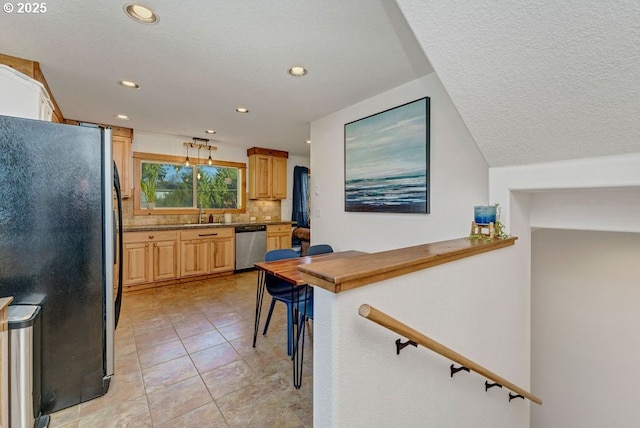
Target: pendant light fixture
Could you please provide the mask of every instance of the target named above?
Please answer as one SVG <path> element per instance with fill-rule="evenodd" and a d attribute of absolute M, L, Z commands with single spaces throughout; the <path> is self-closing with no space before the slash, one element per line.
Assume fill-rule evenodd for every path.
<path fill-rule="evenodd" d="M 183 142 L 184 148 L 185 146 L 187 150 L 187 154 L 185 160 L 184 166 L 187 167 L 191 166 L 189 155 L 189 149 L 196 148 L 198 151 L 195 165 L 197 170 L 197 178 L 200 179 L 202 175 L 198 168 L 200 165 L 200 149 L 205 149 L 209 151 L 209 155 L 207 160 L 207 164 L 212 167 L 213 163 L 213 159 L 211 153 L 212 150 L 217 150 L 217 147 L 209 144 L 210 140 L 201 138 L 193 137 L 191 142 Z"/>

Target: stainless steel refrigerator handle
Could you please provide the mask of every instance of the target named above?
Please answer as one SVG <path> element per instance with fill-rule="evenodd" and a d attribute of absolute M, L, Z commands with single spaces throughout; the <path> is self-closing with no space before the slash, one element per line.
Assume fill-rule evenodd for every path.
<path fill-rule="evenodd" d="M 114 329 L 117 329 L 121 309 L 123 290 L 123 244 L 122 211 L 122 196 L 120 179 L 116 163 L 114 160 L 113 165 L 114 186 L 116 194 L 117 208 L 117 223 L 113 224 L 116 229 L 114 235 L 114 242 L 117 242 L 118 248 L 114 248 L 114 258 L 117 253 L 118 278 L 117 276 L 118 283 L 117 294 L 115 298 L 114 307 L 115 314 Z M 114 222 L 116 221 L 114 211 Z"/>

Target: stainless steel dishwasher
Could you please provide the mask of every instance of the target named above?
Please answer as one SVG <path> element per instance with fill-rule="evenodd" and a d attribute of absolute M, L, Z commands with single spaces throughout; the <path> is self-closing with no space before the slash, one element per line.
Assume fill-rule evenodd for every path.
<path fill-rule="evenodd" d="M 266 225 L 257 225 L 239 225 L 235 227 L 235 271 L 240 270 L 253 268 L 254 263 L 264 261 L 266 249 Z"/>

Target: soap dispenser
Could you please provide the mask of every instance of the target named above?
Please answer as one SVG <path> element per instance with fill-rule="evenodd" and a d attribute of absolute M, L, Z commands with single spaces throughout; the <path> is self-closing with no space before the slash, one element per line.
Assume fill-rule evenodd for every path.
<path fill-rule="evenodd" d="M 214 222 L 213 215 L 210 213 L 208 220 L 209 223 L 213 223 Z"/>

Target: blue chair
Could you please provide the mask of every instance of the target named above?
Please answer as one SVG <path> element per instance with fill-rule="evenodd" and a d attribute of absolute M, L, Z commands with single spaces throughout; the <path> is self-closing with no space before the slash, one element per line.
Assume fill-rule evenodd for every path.
<path fill-rule="evenodd" d="M 308 248 L 307 251 L 307 255 L 310 256 L 320 254 L 328 253 L 332 253 L 333 249 L 330 245 L 326 244 L 316 244 L 318 245 L 313 245 Z"/>
<path fill-rule="evenodd" d="M 292 355 L 293 349 L 293 332 L 294 324 L 298 322 L 293 317 L 293 309 L 297 311 L 301 308 L 307 308 L 302 317 L 312 317 L 313 305 L 313 299 L 312 288 L 308 286 L 302 286 L 297 289 L 295 293 L 292 293 L 292 284 L 268 274 L 266 274 L 265 283 L 268 293 L 272 296 L 272 300 L 263 332 L 263 336 L 267 333 L 273 311 L 275 306 L 275 302 L 278 301 L 285 303 L 287 310 L 287 347 L 288 355 Z M 297 253 L 294 249 L 279 249 L 266 252 L 265 259 L 266 262 L 299 257 Z"/>

